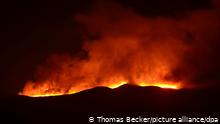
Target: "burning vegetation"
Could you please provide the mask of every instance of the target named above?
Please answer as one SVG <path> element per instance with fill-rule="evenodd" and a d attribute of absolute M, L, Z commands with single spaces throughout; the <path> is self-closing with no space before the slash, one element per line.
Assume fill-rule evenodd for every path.
<path fill-rule="evenodd" d="M 215 44 L 215 40 L 211 40 L 213 36 L 219 29 L 219 19 L 218 10 L 207 10 L 195 11 L 178 18 L 168 17 L 159 17 L 147 18 L 131 10 L 114 3 L 103 3 L 102 2 L 94 5 L 89 14 L 81 14 L 74 16 L 74 20 L 78 21 L 83 27 L 86 27 L 86 34 L 84 38 L 84 44 L 82 50 L 87 54 L 82 57 L 78 57 L 67 54 L 55 54 L 50 56 L 47 60 L 45 64 L 40 66 L 37 71 L 37 77 L 35 81 L 28 81 L 25 85 L 23 89 L 19 94 L 33 97 L 44 96 L 50 96 L 77 93 L 77 92 L 99 86 L 105 86 L 111 88 L 116 88 L 124 84 L 132 84 L 140 86 L 157 86 L 163 88 L 169 88 L 176 89 L 194 86 L 190 83 L 197 74 L 198 69 L 195 67 L 206 65 L 206 63 L 194 66 L 191 64 L 191 60 L 196 59 L 195 55 L 203 55 L 204 51 L 209 51 L 208 46 L 210 46 L 206 44 L 207 40 Z M 212 34 L 207 34 L 207 31 L 212 32 Z"/>

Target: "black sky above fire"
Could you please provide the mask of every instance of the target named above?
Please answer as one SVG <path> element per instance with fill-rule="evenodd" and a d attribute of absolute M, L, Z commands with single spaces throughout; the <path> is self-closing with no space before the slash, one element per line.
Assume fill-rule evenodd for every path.
<path fill-rule="evenodd" d="M 85 56 L 86 52 L 82 50 L 82 42 L 84 37 L 86 36 L 91 39 L 95 37 L 89 35 L 84 27 L 74 20 L 73 16 L 77 14 L 84 14 L 89 13 L 91 6 L 98 1 L 90 0 L 79 0 L 45 1 L 32 1 L 28 0 L 18 1 L 10 1 L 10 0 L 2 4 L 3 19 L 2 23 L 2 37 L 0 46 L 1 54 L 1 71 L 0 90 L 1 96 L 11 95 L 15 95 L 21 90 L 28 79 L 33 79 L 36 68 L 41 64 L 45 62 L 46 58 L 52 54 L 67 53 L 77 56 Z M 132 10 L 140 14 L 144 17 L 150 18 L 163 17 L 171 17 L 177 19 L 185 14 L 198 10 L 209 10 L 215 7 L 214 6 L 213 1 L 207 0 L 131 0 L 114 0 L 124 7 Z M 210 49 L 206 52 L 197 52 L 198 54 L 189 55 L 185 60 L 184 64 L 179 68 L 175 70 L 174 74 L 181 77 L 182 70 L 186 73 L 191 73 L 190 69 L 193 68 L 193 72 L 199 73 L 192 80 L 197 83 L 202 82 L 202 84 L 209 84 L 214 87 L 219 86 L 220 80 L 220 64 L 219 66 L 220 58 L 220 37 L 215 33 L 212 38 L 217 42 L 211 42 L 214 44 L 209 45 Z M 190 32 L 188 38 L 192 38 Z M 188 65 L 189 71 L 185 71 Z"/>

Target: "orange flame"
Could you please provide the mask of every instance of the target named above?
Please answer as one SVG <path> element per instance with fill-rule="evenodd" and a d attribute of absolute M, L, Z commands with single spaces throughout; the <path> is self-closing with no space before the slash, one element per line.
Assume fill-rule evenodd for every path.
<path fill-rule="evenodd" d="M 25 87 L 22 92 L 19 93 L 19 95 L 22 95 L 32 97 L 40 97 L 57 96 L 62 95 L 73 94 L 84 90 L 93 88 L 94 87 L 82 86 L 84 85 L 79 86 L 69 89 L 69 91 L 65 91 L 64 89 L 56 89 L 48 85 L 47 84 L 49 83 L 45 83 L 40 86 L 37 88 L 32 88 L 34 87 L 33 83 L 29 83 L 31 82 L 27 83 Z M 148 83 L 143 82 L 135 84 L 142 87 L 149 86 L 154 86 L 162 88 L 175 89 L 180 89 L 181 87 L 182 86 L 178 83 L 173 84 L 163 83 Z M 112 89 L 117 88 L 125 84 L 128 84 L 128 82 L 124 81 L 120 81 L 117 83 L 115 83 L 103 85 L 104 86 Z"/>

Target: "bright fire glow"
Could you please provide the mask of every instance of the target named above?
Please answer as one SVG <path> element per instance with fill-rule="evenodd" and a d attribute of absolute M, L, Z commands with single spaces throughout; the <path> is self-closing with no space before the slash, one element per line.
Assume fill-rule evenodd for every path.
<path fill-rule="evenodd" d="M 175 89 L 180 89 L 180 85 L 178 84 L 172 84 L 158 83 L 150 84 L 144 83 L 140 83 L 139 86 L 144 86 L 142 87 L 147 86 L 154 86 L 162 88 Z"/>
<path fill-rule="evenodd" d="M 26 86 L 26 90 L 23 90 L 25 91 L 19 93 L 19 95 L 23 95 L 31 97 L 40 97 L 57 96 L 71 94 L 73 94 L 84 90 L 94 88 L 92 87 L 86 86 L 80 85 L 82 86 L 78 86 L 74 88 L 73 88 L 66 92 L 63 90 L 58 90 L 52 89 L 54 90 L 48 89 L 51 88 L 47 85 L 43 85 L 39 88 L 34 89 L 31 85 L 33 83 L 29 83 L 29 87 L 27 84 Z M 150 86 L 154 86 L 167 89 L 180 89 L 181 87 L 179 83 L 172 84 L 164 83 L 148 83 L 143 82 L 135 84 L 142 87 Z M 119 87 L 125 84 L 129 84 L 125 81 L 121 81 L 118 83 L 108 84 L 104 85 L 109 88 L 114 89 Z"/>
<path fill-rule="evenodd" d="M 108 87 L 112 89 L 117 88 L 125 84 L 127 84 L 127 82 L 123 81 L 120 82 L 116 84 L 109 85 Z"/>

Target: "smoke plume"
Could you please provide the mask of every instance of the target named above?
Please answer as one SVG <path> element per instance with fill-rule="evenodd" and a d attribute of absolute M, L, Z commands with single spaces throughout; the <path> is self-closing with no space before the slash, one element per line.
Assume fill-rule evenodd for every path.
<path fill-rule="evenodd" d="M 161 82 L 170 83 L 180 83 L 182 87 L 197 87 L 205 85 L 207 81 L 213 82 L 219 76 L 220 62 L 218 53 L 220 44 L 219 42 L 220 24 L 219 6 L 218 1 L 213 1 L 213 9 L 197 10 L 183 14 L 181 17 L 168 17 L 164 16 L 148 17 L 142 15 L 133 10 L 124 7 L 118 4 L 111 2 L 99 2 L 93 5 L 88 13 L 75 15 L 73 19 L 80 23 L 84 29 L 84 41 L 83 50 L 88 54 L 84 57 L 76 57 L 67 54 L 63 55 L 53 55 L 49 57 L 45 64 L 38 68 L 36 81 L 29 81 L 24 88 L 22 94 L 30 96 L 31 92 L 44 93 L 52 93 L 61 92 L 66 93 L 74 91 L 83 90 L 83 88 L 91 88 L 97 86 L 108 86 L 119 83 L 128 82 L 126 83 L 138 84 L 141 82 L 152 84 Z"/>

